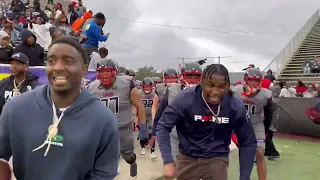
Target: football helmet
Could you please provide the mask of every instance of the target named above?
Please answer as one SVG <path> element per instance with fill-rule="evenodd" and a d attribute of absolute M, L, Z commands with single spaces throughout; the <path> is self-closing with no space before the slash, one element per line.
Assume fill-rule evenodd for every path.
<path fill-rule="evenodd" d="M 156 77 L 151 77 L 154 82 L 154 86 L 155 86 L 160 83 L 162 82 L 161 79 L 162 78 Z"/>
<path fill-rule="evenodd" d="M 103 86 L 108 87 L 112 85 L 119 71 L 118 68 L 118 64 L 114 61 L 110 59 L 103 59 L 102 61 L 97 63 L 97 70 L 96 68 L 97 76 L 97 80 L 98 78 L 101 82 Z"/>
<path fill-rule="evenodd" d="M 178 83 L 179 79 L 179 77 L 178 73 L 175 69 L 171 68 L 166 69 L 163 73 L 163 79 L 164 83 L 168 84 L 169 83 Z"/>
<path fill-rule="evenodd" d="M 263 81 L 263 76 L 261 70 L 260 70 L 256 68 L 249 68 L 245 71 L 244 75 L 244 79 L 243 83 L 244 89 L 243 95 L 248 97 L 253 96 L 260 90 L 262 79 Z"/>
<path fill-rule="evenodd" d="M 192 62 L 188 62 L 190 63 L 186 63 L 181 67 L 180 72 L 181 70 L 180 76 L 180 80 L 181 84 L 185 87 L 192 87 L 197 85 L 201 82 L 202 70 L 201 66 L 199 64 Z M 193 77 L 195 76 L 200 76 L 198 77 Z"/>
<path fill-rule="evenodd" d="M 154 83 L 153 79 L 149 77 L 145 77 L 142 82 L 142 89 L 144 92 L 144 93 L 148 94 L 152 92 L 153 91 Z"/>
<path fill-rule="evenodd" d="M 125 72 L 125 75 L 135 77 L 136 75 L 136 74 L 133 70 L 129 69 L 128 68 Z"/>

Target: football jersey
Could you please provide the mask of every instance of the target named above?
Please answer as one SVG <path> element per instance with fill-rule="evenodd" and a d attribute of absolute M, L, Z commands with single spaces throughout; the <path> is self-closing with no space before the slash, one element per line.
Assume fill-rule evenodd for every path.
<path fill-rule="evenodd" d="M 165 93 L 166 86 L 165 83 L 161 83 L 157 85 L 155 89 L 155 93 L 158 95 L 160 102 L 163 97 L 164 97 Z"/>
<path fill-rule="evenodd" d="M 152 92 L 148 94 L 144 93 L 145 92 L 141 89 L 138 90 L 138 91 L 141 96 L 142 100 L 143 103 L 145 108 L 145 112 L 147 120 L 151 120 L 152 119 L 151 116 L 152 107 L 153 103 L 153 100 L 155 93 L 153 90 Z"/>
<path fill-rule="evenodd" d="M 234 96 L 243 101 L 245 106 L 246 107 L 248 116 L 249 116 L 252 123 L 253 124 L 257 124 L 263 121 L 263 112 L 264 108 L 267 104 L 268 100 L 272 98 L 272 94 L 270 90 L 263 88 L 261 88 L 257 94 L 255 96 L 251 97 L 247 97 L 242 95 L 242 94 L 244 91 L 243 83 L 238 85 L 234 86 L 232 89 Z"/>
<path fill-rule="evenodd" d="M 110 108 L 110 110 L 114 112 L 118 120 L 118 122 L 119 128 L 124 127 L 133 121 L 133 106 L 130 100 L 130 96 L 131 90 L 130 88 L 132 79 L 131 79 L 126 76 L 117 76 L 112 86 L 108 88 L 104 87 L 101 83 L 100 80 L 96 80 L 89 84 L 88 86 L 88 90 L 96 96 L 105 106 Z"/>

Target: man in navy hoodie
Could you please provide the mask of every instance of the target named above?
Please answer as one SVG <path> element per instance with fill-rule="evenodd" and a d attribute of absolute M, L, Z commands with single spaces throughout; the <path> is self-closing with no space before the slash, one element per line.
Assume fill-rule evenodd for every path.
<path fill-rule="evenodd" d="M 164 176 L 168 179 L 172 179 L 175 177 L 180 180 L 199 179 L 208 179 L 227 180 L 228 158 L 230 150 L 229 146 L 231 142 L 231 135 L 234 130 L 238 138 L 239 143 L 240 175 L 240 180 L 249 180 L 253 165 L 256 147 L 256 140 L 252 125 L 248 119 L 247 112 L 242 102 L 234 97 L 230 90 L 230 83 L 228 71 L 222 64 L 213 64 L 206 67 L 203 73 L 201 85 L 183 90 L 171 101 L 162 114 L 157 127 L 157 136 L 160 149 L 164 163 Z M 176 164 L 174 164 L 171 151 L 170 136 L 171 129 L 176 127 L 177 132 L 180 143 L 179 148 L 180 153 L 177 156 Z"/>
<path fill-rule="evenodd" d="M 155 142 L 156 138 L 156 128 L 161 115 L 168 104 L 170 104 L 174 97 L 178 94 L 184 89 L 196 86 L 200 83 L 202 74 L 202 70 L 201 66 L 197 63 L 192 62 L 188 62 L 183 65 L 180 70 L 180 83 L 166 83 L 166 87 L 157 86 L 159 91 L 160 101 L 160 103 L 155 115 L 151 140 L 149 142 L 149 146 L 152 147 Z M 179 140 L 176 129 L 177 128 L 173 128 L 170 134 L 171 144 L 171 150 L 172 156 L 174 161 L 176 161 L 176 157 L 179 152 Z M 173 71 L 173 78 L 175 73 Z M 172 73 L 167 72 L 170 74 Z"/>
<path fill-rule="evenodd" d="M 44 64 L 44 48 L 42 47 L 37 43 L 36 44 L 37 39 L 35 35 L 30 31 L 26 29 L 25 29 L 21 31 L 21 37 L 22 43 L 19 45 L 14 49 L 14 53 L 19 52 L 20 52 L 28 56 L 29 60 L 29 66 L 43 66 Z"/>
<path fill-rule="evenodd" d="M 13 155 L 13 168 L 16 179 L 33 180 L 33 179 L 44 180 L 112 180 L 117 175 L 117 171 L 119 156 L 119 139 L 117 121 L 115 115 L 87 90 L 81 88 L 81 82 L 87 71 L 87 62 L 85 53 L 79 44 L 71 38 L 62 38 L 55 41 L 50 45 L 48 53 L 48 63 L 46 69 L 49 85 L 45 85 L 38 87 L 34 90 L 24 93 L 17 97 L 7 102 L 0 117 L 0 158 L 7 160 Z"/>

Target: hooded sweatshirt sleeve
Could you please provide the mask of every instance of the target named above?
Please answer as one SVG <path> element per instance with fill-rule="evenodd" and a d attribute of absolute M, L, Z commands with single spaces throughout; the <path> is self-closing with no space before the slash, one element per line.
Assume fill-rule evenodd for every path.
<path fill-rule="evenodd" d="M 153 126 L 152 132 L 152 136 L 156 136 L 156 133 L 157 125 L 161 116 L 168 104 L 168 95 L 166 94 L 162 100 L 160 102 L 159 106 L 155 115 Z"/>
<path fill-rule="evenodd" d="M 93 169 L 90 173 L 90 177 L 86 180 L 110 180 L 114 179 L 117 175 L 117 171 L 120 153 L 120 142 L 119 138 L 117 122 L 118 122 L 116 118 L 113 114 L 111 114 L 105 119 L 110 119 L 108 120 L 112 123 L 108 123 L 105 127 L 104 132 L 102 133 L 99 145 L 97 151 Z"/>
<path fill-rule="evenodd" d="M 168 164 L 169 163 L 174 162 L 172 155 L 171 149 L 171 145 L 170 134 L 173 128 L 176 126 L 177 122 L 184 118 L 184 104 L 180 102 L 185 102 L 184 95 L 184 93 L 179 93 L 173 100 L 165 109 L 161 116 L 157 125 L 156 134 L 158 140 L 159 148 L 160 149 L 164 164 Z"/>
<path fill-rule="evenodd" d="M 12 154 L 11 149 L 9 135 L 9 124 L 11 109 L 9 106 L 10 105 L 7 105 L 3 107 L 0 118 L 0 158 L 2 158 L 8 161 L 9 161 L 10 158 Z"/>
<path fill-rule="evenodd" d="M 257 143 L 256 144 L 256 139 L 254 131 L 252 124 L 248 118 L 249 116 L 247 112 L 243 103 L 236 99 L 235 101 L 237 110 L 236 111 L 236 115 L 234 127 L 234 130 L 238 140 L 239 146 L 239 150 L 240 172 L 240 180 L 246 180 L 250 179 L 250 175 L 253 167 Z"/>

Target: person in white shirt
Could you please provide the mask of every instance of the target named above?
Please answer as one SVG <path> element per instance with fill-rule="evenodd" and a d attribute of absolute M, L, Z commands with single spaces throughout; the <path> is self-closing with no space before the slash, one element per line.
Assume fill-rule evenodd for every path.
<path fill-rule="evenodd" d="M 316 93 L 314 84 L 309 84 L 307 87 L 307 91 L 303 93 L 303 97 L 308 98 L 315 98 L 317 95 L 317 91 Z"/>
<path fill-rule="evenodd" d="M 89 67 L 87 68 L 92 69 L 96 69 L 97 67 L 97 63 L 101 62 L 104 59 L 108 56 L 108 49 L 104 48 L 106 47 L 102 47 L 98 50 L 98 54 L 97 52 L 93 52 L 91 56 L 91 61 L 90 59 Z"/>
<path fill-rule="evenodd" d="M 281 89 L 279 97 L 296 97 L 296 90 L 288 85 L 289 84 L 285 84 L 285 87 Z"/>

